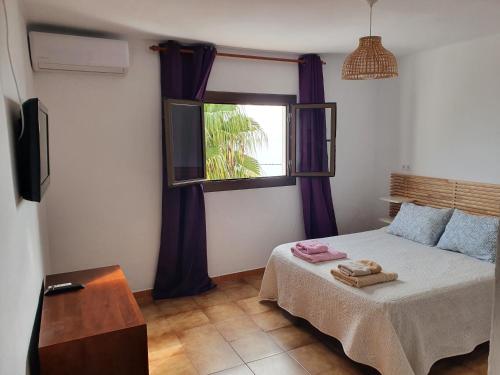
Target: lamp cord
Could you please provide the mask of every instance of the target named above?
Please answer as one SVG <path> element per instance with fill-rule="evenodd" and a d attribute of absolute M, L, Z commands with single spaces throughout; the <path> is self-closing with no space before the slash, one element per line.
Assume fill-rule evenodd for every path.
<path fill-rule="evenodd" d="M 373 8 L 373 4 L 374 3 L 370 2 L 370 26 L 369 35 L 371 38 L 372 34 L 372 16 Z"/>
<path fill-rule="evenodd" d="M 374 4 L 379 0 L 366 0 L 370 7 L 370 38 L 372 35 L 372 16 L 373 8 Z"/>
<path fill-rule="evenodd" d="M 8 57 L 10 65 L 10 69 L 13 77 L 18 98 L 19 104 L 21 108 L 21 131 L 19 135 L 18 140 L 23 136 L 24 130 L 24 116 L 22 106 L 22 101 L 20 93 L 19 86 L 15 72 L 13 62 L 10 45 L 9 30 L 9 24 L 8 20 L 7 9 L 5 0 L 2 0 L 4 15 L 6 31 L 6 44 Z"/>

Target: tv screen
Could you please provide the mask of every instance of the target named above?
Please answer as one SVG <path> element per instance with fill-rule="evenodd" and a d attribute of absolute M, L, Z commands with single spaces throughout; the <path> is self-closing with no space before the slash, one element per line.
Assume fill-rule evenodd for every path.
<path fill-rule="evenodd" d="M 49 185 L 50 175 L 49 140 L 49 123 L 48 112 L 45 106 L 36 98 L 32 98 L 23 103 L 22 110 L 24 119 L 21 123 L 21 128 L 17 148 L 18 171 L 19 181 L 19 190 L 22 197 L 28 200 L 40 202 L 41 198 Z"/>

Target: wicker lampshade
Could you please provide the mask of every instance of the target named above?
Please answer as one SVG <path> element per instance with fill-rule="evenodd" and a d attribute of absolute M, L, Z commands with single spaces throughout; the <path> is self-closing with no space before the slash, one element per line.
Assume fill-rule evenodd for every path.
<path fill-rule="evenodd" d="M 359 45 L 357 49 L 347 57 L 344 63 L 342 71 L 342 79 L 347 80 L 356 80 L 375 79 L 392 78 L 398 76 L 398 70 L 397 61 L 394 55 L 383 47 L 381 42 L 382 38 L 379 36 L 367 36 L 359 39 Z"/>

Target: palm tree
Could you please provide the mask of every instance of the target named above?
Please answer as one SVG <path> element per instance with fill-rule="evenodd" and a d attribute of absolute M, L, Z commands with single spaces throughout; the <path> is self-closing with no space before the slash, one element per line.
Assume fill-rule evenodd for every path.
<path fill-rule="evenodd" d="M 259 177 L 261 173 L 261 168 L 257 160 L 250 155 L 267 142 L 267 136 L 259 124 L 245 113 L 239 105 L 217 104 L 205 104 L 204 110 L 205 120 L 205 133 L 207 178 L 210 180 L 244 178 Z"/>

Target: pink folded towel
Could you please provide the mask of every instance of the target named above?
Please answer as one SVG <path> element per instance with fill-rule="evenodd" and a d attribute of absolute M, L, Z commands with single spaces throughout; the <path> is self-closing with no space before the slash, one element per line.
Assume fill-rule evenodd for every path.
<path fill-rule="evenodd" d="M 324 253 L 328 251 L 328 247 L 327 245 L 315 240 L 309 240 L 311 241 L 306 241 L 298 242 L 295 246 L 296 248 L 306 254 L 313 254 Z"/>
<path fill-rule="evenodd" d="M 347 258 L 347 254 L 339 251 L 334 250 L 329 248 L 326 252 L 314 254 L 307 254 L 303 252 L 296 247 L 292 247 L 291 250 L 292 254 L 297 257 L 311 263 L 316 263 L 341 259 Z"/>

